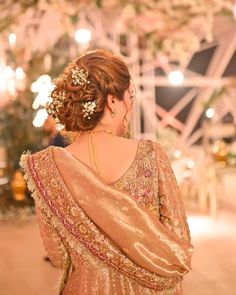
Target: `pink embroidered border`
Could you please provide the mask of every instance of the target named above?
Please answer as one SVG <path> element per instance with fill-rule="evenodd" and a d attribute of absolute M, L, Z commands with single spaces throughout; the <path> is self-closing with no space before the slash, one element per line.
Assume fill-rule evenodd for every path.
<path fill-rule="evenodd" d="M 78 230 L 73 227 L 63 215 L 59 209 L 55 206 L 54 205 L 50 199 L 44 186 L 40 180 L 34 168 L 34 160 L 32 157 L 32 163 L 28 162 L 30 171 L 39 190 L 41 195 L 42 195 L 48 205 L 52 211 L 59 219 L 62 223 L 75 237 L 79 239 L 80 242 L 88 248 L 91 252 L 102 260 L 104 261 L 105 259 L 105 255 L 102 255 L 93 248 L 86 240 L 82 238 Z"/>

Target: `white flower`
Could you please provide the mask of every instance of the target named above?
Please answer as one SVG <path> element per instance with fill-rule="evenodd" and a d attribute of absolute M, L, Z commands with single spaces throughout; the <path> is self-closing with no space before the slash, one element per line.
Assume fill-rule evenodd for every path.
<path fill-rule="evenodd" d="M 83 105 L 83 109 L 84 117 L 90 119 L 92 114 L 95 112 L 96 104 L 96 102 L 94 101 L 90 102 L 92 101 L 89 101 L 82 104 Z"/>

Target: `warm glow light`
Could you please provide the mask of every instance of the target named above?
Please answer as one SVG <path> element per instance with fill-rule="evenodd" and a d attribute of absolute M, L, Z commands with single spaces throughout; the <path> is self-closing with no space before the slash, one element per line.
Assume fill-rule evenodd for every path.
<path fill-rule="evenodd" d="M 6 87 L 6 83 L 4 79 L 3 80 L 1 76 L 0 81 L 0 89 L 1 93 L 3 91 L 5 91 Z"/>
<path fill-rule="evenodd" d="M 46 85 L 46 87 L 50 84 L 51 86 L 51 77 L 48 75 L 42 75 L 38 77 L 38 79 L 31 84 L 31 91 L 34 93 L 41 92 L 39 91 L 44 89 Z"/>
<path fill-rule="evenodd" d="M 49 101 L 51 92 L 53 91 L 54 87 L 54 86 L 51 82 L 51 77 L 48 75 L 41 75 L 37 80 L 32 83 L 31 87 L 31 91 L 34 93 L 38 93 L 32 105 L 33 109 L 37 109 L 41 106 L 45 106 L 48 101 Z"/>
<path fill-rule="evenodd" d="M 41 90 L 36 97 L 32 105 L 33 109 L 37 109 L 41 106 L 45 106 L 47 102 L 48 102 L 50 98 L 49 97 L 49 93 L 48 89 L 43 89 L 45 90 Z"/>
<path fill-rule="evenodd" d="M 210 119 L 214 117 L 215 113 L 214 109 L 210 108 L 208 108 L 205 113 L 206 117 Z"/>
<path fill-rule="evenodd" d="M 175 71 L 170 72 L 168 76 L 168 81 L 169 79 L 170 84 L 175 85 L 180 85 L 182 84 L 184 80 L 184 76 L 182 72 L 177 70 Z"/>
<path fill-rule="evenodd" d="M 8 37 L 9 42 L 10 46 L 14 46 L 16 42 L 16 34 L 14 33 L 10 33 Z"/>
<path fill-rule="evenodd" d="M 7 79 L 11 79 L 14 78 L 14 72 L 12 68 L 10 67 L 12 66 L 6 66 L 4 69 L 4 74 Z"/>
<path fill-rule="evenodd" d="M 33 93 L 37 93 L 39 89 L 37 81 L 34 81 L 31 85 L 31 90 Z"/>
<path fill-rule="evenodd" d="M 233 6 L 233 13 L 236 20 L 236 1 Z"/>
<path fill-rule="evenodd" d="M 182 156 L 182 152 L 180 150 L 176 150 L 175 152 L 174 150 L 174 156 L 177 160 L 178 159 Z"/>
<path fill-rule="evenodd" d="M 42 127 L 44 123 L 48 116 L 47 111 L 45 109 L 41 109 L 39 110 L 38 110 L 36 115 L 33 121 L 33 126 L 36 127 Z"/>
<path fill-rule="evenodd" d="M 2 69 L 0 71 L 0 90 L 1 92 L 6 90 L 6 81 L 4 73 Z"/>
<path fill-rule="evenodd" d="M 193 169 L 195 166 L 195 162 L 192 160 L 188 160 L 186 164 L 187 168 L 189 169 Z"/>
<path fill-rule="evenodd" d="M 42 75 L 36 80 L 41 84 L 47 84 L 51 82 L 51 77 L 48 75 Z"/>
<path fill-rule="evenodd" d="M 210 217 L 200 216 L 188 216 L 187 220 L 192 234 L 196 236 L 204 236 L 212 232 L 212 228 L 214 227 L 214 219 L 213 221 Z"/>
<path fill-rule="evenodd" d="M 25 77 L 25 73 L 21 67 L 17 67 L 15 72 L 16 78 L 16 79 L 21 80 L 23 80 Z"/>
<path fill-rule="evenodd" d="M 9 94 L 14 97 L 17 93 L 17 91 L 23 91 L 25 88 L 25 74 L 22 68 L 21 67 L 17 67 L 17 69 L 15 70 L 10 66 L 2 66 L 0 70 L 0 90 Z"/>
<path fill-rule="evenodd" d="M 202 240 L 201 239 L 206 241 L 206 239 L 219 238 L 219 237 L 222 239 L 226 238 L 227 239 L 231 239 L 232 235 L 235 231 L 235 226 L 233 221 L 232 223 L 232 219 L 233 215 L 232 216 L 227 213 L 223 210 L 223 211 L 219 210 L 217 219 L 211 218 L 213 217 L 198 214 L 198 215 L 194 214 L 188 215 L 187 219 L 190 229 L 190 231 L 194 240 L 197 238 L 198 241 Z"/>
<path fill-rule="evenodd" d="M 83 28 L 78 29 L 75 33 L 75 40 L 80 44 L 86 44 L 90 42 L 92 37 L 91 31 L 87 29 Z"/>
<path fill-rule="evenodd" d="M 15 94 L 16 96 L 16 88 L 15 81 L 12 79 L 8 81 L 7 84 L 7 89 L 10 95 L 14 96 Z"/>

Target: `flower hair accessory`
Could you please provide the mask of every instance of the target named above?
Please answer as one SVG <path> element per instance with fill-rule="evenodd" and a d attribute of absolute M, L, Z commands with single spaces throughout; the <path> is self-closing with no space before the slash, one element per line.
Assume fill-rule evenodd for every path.
<path fill-rule="evenodd" d="M 84 116 L 85 118 L 88 117 L 86 118 L 91 119 L 91 115 L 95 112 L 95 108 L 97 107 L 95 99 L 94 101 L 90 101 L 83 103 L 82 103 Z"/>
<path fill-rule="evenodd" d="M 63 106 L 63 101 L 66 97 L 67 95 L 65 91 L 64 90 L 60 90 L 58 91 L 54 91 L 51 96 L 53 100 L 46 105 L 46 109 L 49 115 L 55 118 L 56 118 L 60 108 Z"/>
<path fill-rule="evenodd" d="M 90 81 L 88 81 L 88 72 L 86 71 L 82 68 L 75 67 L 71 69 L 71 72 L 72 84 L 76 86 L 80 85 L 81 86 L 85 85 L 86 83 L 90 83 Z"/>

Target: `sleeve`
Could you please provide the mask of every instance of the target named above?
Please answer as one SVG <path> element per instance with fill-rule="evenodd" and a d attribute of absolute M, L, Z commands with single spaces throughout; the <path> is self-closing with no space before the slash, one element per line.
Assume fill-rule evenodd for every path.
<path fill-rule="evenodd" d="M 169 160 L 166 154 L 159 144 L 156 144 L 157 167 L 158 171 L 159 194 L 160 206 L 160 220 L 165 227 L 174 232 L 179 237 L 188 242 L 191 242 L 190 232 L 186 216 L 184 205 L 182 200 L 177 182 Z"/>
<path fill-rule="evenodd" d="M 49 218 L 36 203 L 35 205 L 35 209 L 39 227 L 41 238 L 42 238 L 44 247 L 49 258 L 53 265 L 58 268 L 63 269 L 64 269 L 67 262 L 68 257 L 68 253 L 65 245 L 62 240 L 62 239 L 59 234 L 53 226 L 52 226 Z"/>

